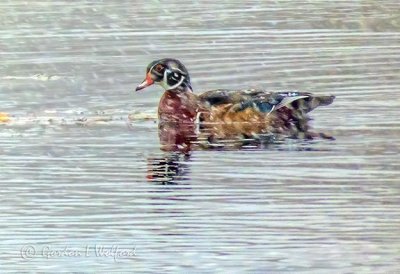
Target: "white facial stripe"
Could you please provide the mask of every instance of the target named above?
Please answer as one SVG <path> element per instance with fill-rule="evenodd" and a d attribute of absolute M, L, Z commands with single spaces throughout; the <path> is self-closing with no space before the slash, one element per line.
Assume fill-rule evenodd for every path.
<path fill-rule="evenodd" d="M 167 79 L 167 74 L 171 71 L 169 69 L 165 69 L 164 74 L 163 80 L 163 84 L 164 88 L 166 86 L 168 86 Z"/>
<path fill-rule="evenodd" d="M 176 71 L 180 72 L 182 76 L 183 75 L 185 75 L 187 74 L 178 68 L 177 67 L 173 67 L 173 70 Z"/>
<path fill-rule="evenodd" d="M 181 77 L 180 81 L 176 84 L 172 86 L 169 86 L 168 83 L 167 78 L 167 74 L 172 72 L 171 70 L 167 69 L 165 69 L 163 80 L 161 84 L 166 90 L 169 90 L 174 89 L 181 85 L 185 79 L 185 78 L 182 74 Z"/>
<path fill-rule="evenodd" d="M 181 80 L 176 84 L 175 85 L 170 87 L 170 89 L 175 89 L 176 88 L 182 84 L 185 78 L 184 76 L 181 76 Z"/>
<path fill-rule="evenodd" d="M 149 70 L 150 73 L 153 69 L 158 63 L 154 64 Z"/>

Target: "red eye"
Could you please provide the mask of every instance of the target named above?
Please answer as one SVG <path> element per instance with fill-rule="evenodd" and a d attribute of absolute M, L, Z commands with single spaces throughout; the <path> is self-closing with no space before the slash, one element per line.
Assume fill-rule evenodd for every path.
<path fill-rule="evenodd" d="M 165 68 L 160 64 L 158 64 L 155 68 L 156 71 L 159 72 L 163 72 L 161 71 Z"/>

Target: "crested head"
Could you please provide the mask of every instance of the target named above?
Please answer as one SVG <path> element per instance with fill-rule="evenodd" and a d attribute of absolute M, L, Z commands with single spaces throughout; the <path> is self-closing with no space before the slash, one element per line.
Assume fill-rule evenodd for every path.
<path fill-rule="evenodd" d="M 166 90 L 181 92 L 187 91 L 191 92 L 192 90 L 189 73 L 183 64 L 179 60 L 170 58 L 163 58 L 165 59 L 156 60 L 152 62 L 147 66 L 146 73 L 146 77 L 144 81 L 136 88 L 136 91 L 143 89 L 148 86 L 155 84 L 159 84 Z"/>

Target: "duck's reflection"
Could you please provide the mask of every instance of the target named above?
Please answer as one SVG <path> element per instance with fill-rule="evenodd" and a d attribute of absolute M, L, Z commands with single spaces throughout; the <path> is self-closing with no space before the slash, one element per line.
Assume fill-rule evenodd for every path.
<path fill-rule="evenodd" d="M 201 140 L 196 134 L 195 124 L 176 122 L 178 121 L 161 121 L 159 124 L 159 134 L 161 149 L 164 153 L 159 156 L 149 157 L 147 160 L 147 180 L 151 182 L 166 184 L 174 184 L 181 183 L 188 180 L 189 166 L 187 163 L 193 150 L 274 150 L 297 151 L 321 151 L 322 147 L 314 147 L 316 141 L 300 139 L 279 138 L 275 135 L 267 134 L 263 136 L 260 135 L 258 139 L 240 139 L 224 140 L 218 143 L 211 143 L 207 140 Z"/>
<path fill-rule="evenodd" d="M 195 127 L 194 123 L 187 123 L 181 122 L 177 119 L 172 120 L 160 120 L 158 126 L 161 149 L 164 153 L 162 155 L 151 157 L 147 159 L 147 181 L 165 184 L 175 184 L 179 182 L 181 183 L 189 178 L 187 176 L 189 169 L 187 163 L 189 159 L 192 148 L 192 142 L 196 140 Z"/>
<path fill-rule="evenodd" d="M 165 120 L 160 120 L 158 125 L 159 133 L 159 138 L 162 150 L 172 152 L 180 152 L 185 154 L 189 154 L 193 147 L 192 143 L 196 141 L 197 137 L 195 130 L 195 124 L 193 123 Z"/>
<path fill-rule="evenodd" d="M 188 178 L 189 168 L 187 162 L 190 156 L 187 154 L 183 154 L 179 152 L 169 152 L 157 157 L 149 157 L 147 160 L 147 181 L 151 182 L 163 184 L 175 184 L 185 182 Z"/>

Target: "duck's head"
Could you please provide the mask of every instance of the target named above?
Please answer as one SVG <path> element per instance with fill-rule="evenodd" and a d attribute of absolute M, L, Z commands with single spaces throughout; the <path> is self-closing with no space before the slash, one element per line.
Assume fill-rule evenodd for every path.
<path fill-rule="evenodd" d="M 178 60 L 169 58 L 165 58 L 151 62 L 147 67 L 146 72 L 146 78 L 140 85 L 136 87 L 136 91 L 141 90 L 153 84 L 158 84 L 162 86 L 165 90 L 172 90 L 180 92 L 185 91 L 192 91 L 189 74 L 184 65 Z"/>

